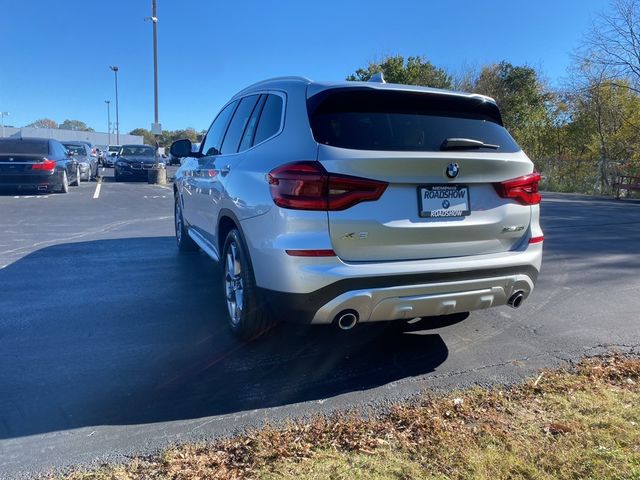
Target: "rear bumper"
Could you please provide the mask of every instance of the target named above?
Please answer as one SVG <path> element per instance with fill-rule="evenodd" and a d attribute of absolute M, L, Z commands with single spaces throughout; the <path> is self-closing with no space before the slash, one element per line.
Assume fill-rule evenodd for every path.
<path fill-rule="evenodd" d="M 39 191 L 52 191 L 60 187 L 61 181 L 58 175 L 54 173 L 45 173 L 43 174 L 15 175 L 0 175 L 0 190 L 16 190 Z"/>
<path fill-rule="evenodd" d="M 357 310 L 361 321 L 375 321 L 443 315 L 504 305 L 515 291 L 522 291 L 525 299 L 532 293 L 541 267 L 543 243 L 528 244 L 529 238 L 541 236 L 537 209 L 532 209 L 532 218 L 529 229 L 515 248 L 504 252 L 442 258 L 378 262 L 348 262 L 336 256 L 322 257 L 290 256 L 285 252 L 289 249 L 333 249 L 325 223 L 319 222 L 317 212 L 295 211 L 287 216 L 286 230 L 279 229 L 278 211 L 244 220 L 241 224 L 251 259 L 256 282 L 266 305 L 279 319 L 303 323 L 330 323 L 342 310 Z"/>
<path fill-rule="evenodd" d="M 417 317 L 436 316 L 470 311 L 504 305 L 515 292 L 522 291 L 525 299 L 532 293 L 539 271 L 531 264 L 512 267 L 461 272 L 412 274 L 362 278 L 348 278 L 307 294 L 279 292 L 267 289 L 259 289 L 264 303 L 278 319 L 299 323 L 330 324 L 341 311 L 350 310 L 357 312 L 360 322 L 368 322 L 409 319 Z"/>

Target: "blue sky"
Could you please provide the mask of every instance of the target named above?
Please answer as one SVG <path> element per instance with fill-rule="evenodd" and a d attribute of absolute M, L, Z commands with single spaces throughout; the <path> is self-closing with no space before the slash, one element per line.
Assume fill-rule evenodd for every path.
<path fill-rule="evenodd" d="M 305 1 L 158 0 L 160 119 L 165 129 L 192 127 L 204 130 L 227 99 L 246 85 L 265 78 L 283 75 L 301 75 L 324 80 L 341 79 L 367 63 L 386 54 L 424 55 L 435 64 L 452 70 L 503 60 L 539 67 L 552 84 L 561 86 L 573 51 L 596 14 L 609 8 L 607 0 L 485 0 L 430 1 L 426 0 L 362 1 L 339 0 Z M 151 0 L 0 0 L 0 111 L 12 112 L 4 123 L 22 126 L 45 116 L 60 122 L 67 118 L 83 120 L 96 130 L 105 131 L 107 120 L 105 100 L 115 100 L 114 79 L 108 65 L 118 65 L 121 133 L 137 127 L 149 128 L 153 118 L 152 26 L 143 17 L 150 16 Z"/>

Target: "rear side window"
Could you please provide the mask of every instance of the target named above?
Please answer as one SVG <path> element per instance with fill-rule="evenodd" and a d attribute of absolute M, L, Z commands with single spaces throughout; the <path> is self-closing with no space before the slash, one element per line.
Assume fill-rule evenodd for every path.
<path fill-rule="evenodd" d="M 321 93 L 309 99 L 308 107 L 313 136 L 318 143 L 349 149 L 395 151 L 440 151 L 445 140 L 455 138 L 477 140 L 486 144 L 497 145 L 498 149 L 476 148 L 465 151 L 475 151 L 518 152 L 519 147 L 503 126 L 496 106 L 481 99 L 427 93 L 371 90 L 359 90 L 348 88 Z"/>
<path fill-rule="evenodd" d="M 39 141 L 21 140 L 15 139 L 17 140 L 4 140 L 0 141 L 0 154 L 11 154 L 9 153 L 20 154 L 47 155 L 49 151 L 48 141 Z"/>
<path fill-rule="evenodd" d="M 67 144 L 63 144 L 67 150 L 68 151 L 76 155 L 80 155 L 83 156 L 87 155 L 87 153 L 84 145 Z"/>
<path fill-rule="evenodd" d="M 280 129 L 282 117 L 283 104 L 283 100 L 279 95 L 269 94 L 261 114 L 253 143 L 254 145 L 260 143 L 276 134 Z"/>
<path fill-rule="evenodd" d="M 224 154 L 237 153 L 241 138 L 244 132 L 250 117 L 259 98 L 259 95 L 252 95 L 247 97 L 242 98 L 238 107 L 235 112 L 225 136 L 221 149 L 221 153 Z"/>
<path fill-rule="evenodd" d="M 267 98 L 267 95 L 262 95 L 257 103 L 249 120 L 245 129 L 238 151 L 244 151 L 252 146 L 259 118 L 263 108 L 265 102 Z"/>
<path fill-rule="evenodd" d="M 230 118 L 239 102 L 237 101 L 231 103 L 221 111 L 212 124 L 208 132 L 203 145 L 202 153 L 207 156 L 219 154 L 223 138 L 228 126 Z"/>

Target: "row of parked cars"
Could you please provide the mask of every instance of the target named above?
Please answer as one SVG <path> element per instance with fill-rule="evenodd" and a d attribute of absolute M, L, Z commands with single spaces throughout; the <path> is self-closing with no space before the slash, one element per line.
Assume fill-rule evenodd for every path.
<path fill-rule="evenodd" d="M 69 149 L 56 140 L 39 138 L 6 138 L 0 140 L 0 185 L 3 189 L 34 190 L 41 192 L 51 192 L 68 193 L 70 185 L 79 185 L 82 180 L 84 171 L 84 176 L 96 176 L 97 169 L 92 170 L 92 157 L 88 148 L 83 143 L 75 142 Z M 88 157 L 87 161 L 79 161 Z"/>
<path fill-rule="evenodd" d="M 69 186 L 78 186 L 81 182 L 96 180 L 99 175 L 99 165 L 114 166 L 115 181 L 126 179 L 146 179 L 148 170 L 155 164 L 155 148 L 145 145 L 128 145 L 118 146 L 112 145 L 102 149 L 95 147 L 88 142 L 80 141 L 60 142 L 54 139 L 38 138 L 2 138 L 0 142 L 0 189 L 24 190 L 65 193 L 69 192 Z"/>

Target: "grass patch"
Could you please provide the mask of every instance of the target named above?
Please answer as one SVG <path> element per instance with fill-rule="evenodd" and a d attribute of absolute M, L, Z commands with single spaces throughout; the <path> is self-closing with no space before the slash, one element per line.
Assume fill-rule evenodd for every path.
<path fill-rule="evenodd" d="M 570 371 L 562 370 L 545 371 L 538 377 L 513 388 L 472 389 L 443 396 L 426 396 L 415 405 L 396 405 L 383 417 L 367 420 L 353 413 L 314 418 L 310 421 L 252 430 L 241 436 L 205 445 L 186 445 L 166 450 L 160 458 L 135 460 L 124 466 L 105 466 L 92 472 L 75 472 L 59 480 L 121 480 L 144 479 L 162 480 L 225 479 L 471 479 L 611 479 L 640 480 L 640 360 L 614 356 L 584 361 Z"/>

